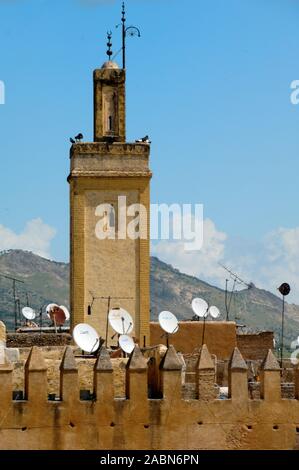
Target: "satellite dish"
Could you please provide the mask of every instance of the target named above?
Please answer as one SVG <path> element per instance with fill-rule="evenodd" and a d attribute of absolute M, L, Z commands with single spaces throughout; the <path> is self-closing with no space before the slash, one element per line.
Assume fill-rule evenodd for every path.
<path fill-rule="evenodd" d="M 131 354 L 135 347 L 135 344 L 133 340 L 130 336 L 126 335 L 121 335 L 119 338 L 119 345 L 124 352 L 130 354 Z"/>
<path fill-rule="evenodd" d="M 53 303 L 49 304 L 48 304 L 46 308 L 46 312 L 48 317 L 51 318 L 50 314 L 51 310 L 55 307 L 60 307 L 57 304 Z"/>
<path fill-rule="evenodd" d="M 166 333 L 173 334 L 177 332 L 179 328 L 178 321 L 175 315 L 168 311 L 162 311 L 159 315 L 159 322 L 161 327 Z"/>
<path fill-rule="evenodd" d="M 215 319 L 219 317 L 220 316 L 220 312 L 218 308 L 215 306 L 211 306 L 209 309 L 209 313 L 211 316 L 211 317 Z"/>
<path fill-rule="evenodd" d="M 24 317 L 28 320 L 32 320 L 35 319 L 36 315 L 35 311 L 31 308 L 29 307 L 25 307 L 22 309 L 22 313 Z"/>
<path fill-rule="evenodd" d="M 84 323 L 81 323 L 76 325 L 73 331 L 73 338 L 78 347 L 82 350 L 88 353 L 92 353 L 96 352 L 99 347 L 100 340 L 98 335 L 95 329 L 89 325 Z"/>
<path fill-rule="evenodd" d="M 50 317 L 53 322 L 58 326 L 62 326 L 65 322 L 66 318 L 64 311 L 58 306 L 54 307 L 53 307 L 50 312 Z"/>
<path fill-rule="evenodd" d="M 125 335 L 129 334 L 133 331 L 133 327 L 134 325 L 133 320 L 130 314 L 125 310 L 121 308 L 118 309 L 114 308 L 116 309 L 111 309 L 108 315 L 109 322 L 111 326 L 117 333 L 121 335 Z"/>
<path fill-rule="evenodd" d="M 298 357 L 298 349 L 296 349 L 291 355 L 291 363 L 294 365 L 298 365 L 299 362 Z"/>
<path fill-rule="evenodd" d="M 209 307 L 207 302 L 203 299 L 199 298 L 194 298 L 192 301 L 192 308 L 194 312 L 197 316 L 202 318 L 207 316 Z"/>
<path fill-rule="evenodd" d="M 297 339 L 291 342 L 291 349 L 295 350 L 296 349 L 298 348 L 299 344 L 299 336 Z"/>
<path fill-rule="evenodd" d="M 63 309 L 63 311 L 65 315 L 65 321 L 68 321 L 70 319 L 70 315 L 69 310 L 64 306 L 62 305 L 59 307 L 62 311 Z"/>
<path fill-rule="evenodd" d="M 283 283 L 278 289 L 280 293 L 284 296 L 290 295 L 289 294 L 291 290 L 290 285 L 287 283 Z"/>

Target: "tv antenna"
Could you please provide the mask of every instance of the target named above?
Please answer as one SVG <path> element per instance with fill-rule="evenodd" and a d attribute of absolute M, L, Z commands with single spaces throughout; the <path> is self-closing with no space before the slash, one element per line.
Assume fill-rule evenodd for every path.
<path fill-rule="evenodd" d="M 230 269 L 221 263 L 219 262 L 218 264 L 229 273 L 230 277 L 233 281 L 233 286 L 230 295 L 228 295 L 228 285 L 229 279 L 226 279 L 225 296 L 226 321 L 228 321 L 233 295 L 235 292 L 236 283 L 237 284 L 243 285 L 249 289 L 253 288 L 253 283 L 248 283 L 243 280 L 240 276 L 235 273 Z"/>
<path fill-rule="evenodd" d="M 7 279 L 12 281 L 13 294 L 14 302 L 14 309 L 15 327 L 15 331 L 17 331 L 17 318 L 19 312 L 19 319 L 20 317 L 20 302 L 18 297 L 17 299 L 16 290 L 16 284 L 19 283 L 24 284 L 25 282 L 17 278 L 0 273 L 0 276 Z"/>
<path fill-rule="evenodd" d="M 160 326 L 165 332 L 166 333 L 162 335 L 167 337 L 166 338 L 166 343 L 168 349 L 169 347 L 169 336 L 170 334 L 174 334 L 178 331 L 179 327 L 178 321 L 176 317 L 172 312 L 168 311 L 162 311 L 159 315 L 159 322 Z"/>
<path fill-rule="evenodd" d="M 125 354 L 131 354 L 133 351 L 135 347 L 135 344 L 133 338 L 127 335 L 121 335 L 119 338 L 119 345 L 122 350 Z"/>
<path fill-rule="evenodd" d="M 88 324 L 84 323 L 80 323 L 75 326 L 73 330 L 73 338 L 78 347 L 83 351 L 92 354 L 96 354 L 100 347 L 101 341 L 100 343 L 100 338 L 97 332 L 93 327 Z"/>
<path fill-rule="evenodd" d="M 217 319 L 220 315 L 220 310 L 215 306 L 210 306 L 210 308 L 208 304 L 204 299 L 200 298 L 194 298 L 191 304 L 193 311 L 197 317 L 202 318 L 203 318 L 204 323 L 203 324 L 202 341 L 202 345 L 204 344 L 205 330 L 206 324 L 206 320 L 209 314 L 213 319 Z"/>
<path fill-rule="evenodd" d="M 91 291 L 90 293 L 92 298 L 92 302 L 88 305 L 88 315 L 92 315 L 92 308 L 95 301 L 96 300 L 106 300 L 107 302 L 106 324 L 106 329 L 105 342 L 107 348 L 108 335 L 109 317 L 109 316 L 111 301 L 112 300 L 131 300 L 134 298 L 132 297 L 123 297 L 103 296 L 95 296 Z"/>
<path fill-rule="evenodd" d="M 114 338 L 116 334 L 121 335 L 126 335 L 130 334 L 133 330 L 134 323 L 132 318 L 129 312 L 122 308 L 114 308 L 109 311 L 108 318 L 108 320 L 115 333 L 111 338 L 112 339 Z"/>

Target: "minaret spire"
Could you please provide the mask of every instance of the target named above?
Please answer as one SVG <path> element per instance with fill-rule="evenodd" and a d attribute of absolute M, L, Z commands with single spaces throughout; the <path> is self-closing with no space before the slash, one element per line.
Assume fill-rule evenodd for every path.
<path fill-rule="evenodd" d="M 125 45 L 126 29 L 125 22 L 126 24 L 125 9 L 125 4 L 123 1 L 122 6 L 122 20 L 121 18 L 122 24 L 122 55 L 123 69 L 125 69 Z"/>
<path fill-rule="evenodd" d="M 126 21 L 125 2 L 123 2 L 122 5 L 122 16 L 121 20 L 122 24 L 122 60 L 123 64 L 122 65 L 124 70 L 126 67 L 126 37 L 128 33 L 131 36 L 136 36 L 140 37 L 141 36 L 140 31 L 137 27 L 133 26 L 130 26 L 126 27 Z"/>
<path fill-rule="evenodd" d="M 108 57 L 109 62 L 111 59 L 111 57 L 113 53 L 112 49 L 111 51 L 112 45 L 112 41 L 111 43 L 112 37 L 112 33 L 113 32 L 109 31 L 107 33 L 107 46 L 108 48 L 106 53 Z"/>

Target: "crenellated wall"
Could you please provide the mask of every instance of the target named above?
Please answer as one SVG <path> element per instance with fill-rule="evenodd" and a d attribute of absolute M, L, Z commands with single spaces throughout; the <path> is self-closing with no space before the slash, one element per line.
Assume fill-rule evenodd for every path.
<path fill-rule="evenodd" d="M 137 345 L 128 362 L 126 370 L 126 398 L 114 398 L 113 377 L 114 372 L 108 352 L 103 348 L 95 364 L 93 373 L 94 395 L 93 400 L 79 401 L 78 367 L 71 347 L 67 345 L 60 367 L 60 399 L 55 401 L 48 401 L 47 378 L 47 366 L 40 349 L 35 346 L 31 351 L 25 366 L 25 400 L 12 401 L 12 365 L 8 363 L 0 366 L 0 449 L 296 449 L 299 432 L 299 370 L 295 370 L 295 399 L 281 399 L 281 382 L 279 365 L 270 350 L 262 365 L 261 384 L 261 399 L 255 400 L 249 399 L 247 366 L 238 349 L 234 348 L 229 365 L 229 398 L 225 400 L 215 398 L 215 368 L 207 347 L 203 345 L 196 366 L 195 399 L 184 399 L 181 377 L 182 363 L 173 346 L 168 349 L 160 364 L 159 390 L 160 398 L 148 398 L 148 378 L 149 362 Z"/>

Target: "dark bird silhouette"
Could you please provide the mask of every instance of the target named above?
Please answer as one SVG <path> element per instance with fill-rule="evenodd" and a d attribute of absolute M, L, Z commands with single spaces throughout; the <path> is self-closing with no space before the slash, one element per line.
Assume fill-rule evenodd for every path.
<path fill-rule="evenodd" d="M 78 142 L 80 142 L 83 138 L 83 134 L 82 133 L 78 133 L 75 137 L 75 141 Z"/>
<path fill-rule="evenodd" d="M 72 138 L 69 139 L 72 144 L 76 143 L 74 142 L 76 141 Z"/>
<path fill-rule="evenodd" d="M 145 137 L 138 139 L 134 142 L 150 143 L 149 144 L 152 142 L 149 140 L 149 136 L 147 134 Z"/>

